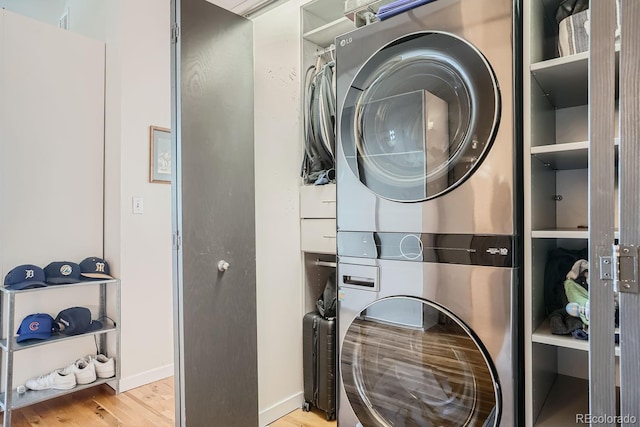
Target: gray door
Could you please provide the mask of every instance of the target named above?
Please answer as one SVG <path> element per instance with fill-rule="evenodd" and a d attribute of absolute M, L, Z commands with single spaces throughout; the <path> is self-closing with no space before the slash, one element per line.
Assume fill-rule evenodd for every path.
<path fill-rule="evenodd" d="M 174 229 L 176 233 L 175 284 L 177 425 L 249 427 L 258 425 L 254 183 L 253 116 L 253 37 L 251 22 L 203 0 L 174 1 L 172 9 L 178 31 L 174 27 L 173 62 L 173 129 L 176 165 L 174 179 Z M 228 270 L 219 271 L 219 262 L 228 262 Z"/>
<path fill-rule="evenodd" d="M 589 77 L 590 140 L 589 155 L 589 187 L 590 209 L 589 213 L 590 265 L 589 304 L 590 308 L 589 341 L 590 387 L 589 391 L 591 426 L 635 426 L 640 418 L 640 364 L 640 327 L 638 321 L 640 306 L 638 248 L 640 244 L 640 175 L 638 171 L 640 124 L 640 88 L 637 77 L 640 70 L 640 29 L 637 24 L 640 14 L 640 3 L 635 0 L 607 1 L 591 2 Z M 619 61 L 619 92 L 616 90 L 616 63 L 614 42 L 616 31 L 616 3 L 620 3 L 621 35 Z M 615 328 L 615 311 L 617 299 L 619 314 L 619 370 L 620 388 L 616 389 Z M 614 211 L 615 177 L 617 173 L 619 190 L 619 244 L 615 246 Z M 615 133 L 615 104 L 619 104 L 620 144 L 616 171 L 614 139 Z M 616 92 L 620 94 L 618 102 L 615 98 Z"/>

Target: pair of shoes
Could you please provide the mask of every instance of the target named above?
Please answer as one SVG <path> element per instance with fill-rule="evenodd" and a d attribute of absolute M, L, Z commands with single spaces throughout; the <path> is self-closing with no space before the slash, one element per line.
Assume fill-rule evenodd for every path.
<path fill-rule="evenodd" d="M 70 374 L 75 376 L 77 384 L 82 385 L 88 384 L 94 382 L 97 376 L 96 373 L 96 369 L 94 364 L 84 358 L 78 359 L 70 365 L 60 371 L 65 375 Z"/>
<path fill-rule="evenodd" d="M 49 389 L 66 390 L 72 389 L 77 385 L 83 385 L 92 383 L 98 378 L 110 378 L 115 376 L 115 362 L 113 358 L 109 358 L 101 353 L 97 355 L 89 355 L 78 359 L 70 365 L 62 369 L 58 369 L 51 372 L 29 380 L 24 385 L 31 390 L 45 390 Z"/>
<path fill-rule="evenodd" d="M 28 389 L 35 390 L 45 390 L 49 389 L 66 390 L 73 389 L 76 385 L 76 376 L 72 373 L 66 373 L 61 370 L 56 370 L 54 371 L 29 380 L 24 384 Z"/>
<path fill-rule="evenodd" d="M 110 378 L 115 376 L 115 362 L 113 357 L 108 357 L 102 354 L 96 355 L 86 355 L 83 359 L 95 367 L 95 371 L 98 378 Z"/>

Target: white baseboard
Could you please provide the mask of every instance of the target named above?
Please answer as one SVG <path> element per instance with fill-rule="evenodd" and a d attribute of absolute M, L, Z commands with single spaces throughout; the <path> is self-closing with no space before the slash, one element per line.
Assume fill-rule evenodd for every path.
<path fill-rule="evenodd" d="M 119 382 L 120 392 L 124 392 L 144 385 L 170 377 L 174 375 L 174 364 L 170 364 L 165 366 L 157 368 L 131 376 L 125 378 L 121 378 Z"/>
<path fill-rule="evenodd" d="M 301 408 L 304 400 L 303 392 L 301 391 L 279 402 L 264 410 L 260 411 L 259 416 L 259 425 L 262 427 L 266 426 L 274 421 L 295 410 Z"/>

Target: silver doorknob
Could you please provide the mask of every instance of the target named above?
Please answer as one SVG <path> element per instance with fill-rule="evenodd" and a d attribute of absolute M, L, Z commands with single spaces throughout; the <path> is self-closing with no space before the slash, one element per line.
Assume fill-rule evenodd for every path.
<path fill-rule="evenodd" d="M 224 260 L 220 260 L 218 263 L 217 267 L 220 272 L 223 272 L 227 270 L 230 266 L 230 264 Z"/>

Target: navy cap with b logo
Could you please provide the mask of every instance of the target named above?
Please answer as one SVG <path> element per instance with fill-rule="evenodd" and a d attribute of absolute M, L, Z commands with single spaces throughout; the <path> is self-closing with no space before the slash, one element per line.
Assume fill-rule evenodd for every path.
<path fill-rule="evenodd" d="M 95 257 L 89 257 L 85 259 L 80 263 L 81 276 L 93 279 L 114 279 L 110 274 L 109 264 L 103 259 Z"/>
<path fill-rule="evenodd" d="M 66 261 L 59 262 L 52 262 L 44 268 L 47 284 L 71 284 L 81 282 L 81 270 L 79 265 L 75 263 Z"/>
<path fill-rule="evenodd" d="M 45 274 L 42 268 L 31 264 L 27 264 L 25 265 L 21 265 L 14 268 L 5 276 L 4 285 L 7 289 L 20 290 L 48 286 L 45 282 Z"/>

